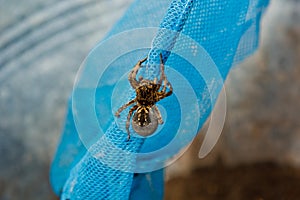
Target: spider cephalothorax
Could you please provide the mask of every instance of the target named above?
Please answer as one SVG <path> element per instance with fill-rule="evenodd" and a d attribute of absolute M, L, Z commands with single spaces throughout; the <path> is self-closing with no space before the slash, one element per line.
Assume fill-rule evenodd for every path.
<path fill-rule="evenodd" d="M 119 108 L 115 114 L 118 118 L 121 112 L 126 108 L 132 104 L 134 104 L 129 111 L 126 124 L 126 128 L 128 135 L 128 140 L 130 137 L 130 133 L 129 129 L 131 116 L 135 111 L 132 121 L 132 126 L 135 131 L 144 136 L 148 135 L 152 133 L 156 130 L 158 124 L 162 124 L 163 122 L 160 112 L 158 108 L 155 104 L 162 99 L 172 94 L 172 86 L 168 81 L 166 76 L 164 72 L 164 65 L 162 60 L 162 56 L 160 53 L 160 77 L 158 81 L 156 78 L 153 80 L 143 79 L 143 77 L 139 77 L 139 80 L 136 79 L 136 75 L 141 67 L 141 64 L 147 60 L 147 57 L 137 63 L 133 69 L 130 73 L 128 79 L 132 87 L 136 92 L 136 98 L 130 101 L 126 104 Z"/>

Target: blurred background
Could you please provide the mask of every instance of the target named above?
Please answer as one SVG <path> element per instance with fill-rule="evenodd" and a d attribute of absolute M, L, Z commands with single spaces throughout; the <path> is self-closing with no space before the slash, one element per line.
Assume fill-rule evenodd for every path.
<path fill-rule="evenodd" d="M 300 50 L 300 2 L 296 0 L 272 0 L 262 22 L 260 49 L 243 63 L 232 70 L 226 83 L 227 103 L 227 119 L 221 138 L 211 153 L 204 159 L 200 160 L 197 155 L 203 135 L 201 133 L 187 153 L 167 170 L 166 199 L 254 199 L 258 200 L 269 199 L 300 199 L 300 130 Z M 71 93 L 74 79 L 79 66 L 90 50 L 105 34 L 122 15 L 132 0 L 47 0 L 43 1 L 33 0 L 22 1 L 12 0 L 0 0 L 0 156 L 0 200 L 29 199 L 56 199 L 49 185 L 49 168 L 59 140 L 64 121 L 67 101 Z"/>

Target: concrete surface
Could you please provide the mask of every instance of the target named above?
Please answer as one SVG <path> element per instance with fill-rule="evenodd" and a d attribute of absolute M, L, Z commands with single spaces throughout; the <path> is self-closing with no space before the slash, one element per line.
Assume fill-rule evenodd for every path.
<path fill-rule="evenodd" d="M 0 200 L 27 199 L 54 199 L 48 180 L 49 166 L 57 145 L 64 119 L 67 99 L 71 93 L 75 74 L 81 63 L 92 47 L 100 40 L 116 21 L 121 17 L 131 0 L 100 0 L 67 0 L 63 1 L 53 0 L 42 1 L 34 0 L 23 1 L 11 0 L 2 0 L 0 10 L 0 111 L 1 115 L 0 126 Z"/>

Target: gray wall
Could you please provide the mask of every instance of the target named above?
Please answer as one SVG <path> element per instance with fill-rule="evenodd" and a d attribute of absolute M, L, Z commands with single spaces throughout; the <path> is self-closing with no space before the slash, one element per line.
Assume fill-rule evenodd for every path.
<path fill-rule="evenodd" d="M 67 1 L 49 0 L 45 1 L 31 0 L 22 1 L 14 0 L 5 0 L 0 3 L 0 109 L 1 116 L 0 121 L 0 200 L 13 199 L 54 199 L 48 181 L 49 166 L 57 145 L 64 119 L 67 99 L 71 93 L 74 77 L 81 63 L 92 47 L 100 40 L 127 8 L 131 0 L 73 0 Z"/>
<path fill-rule="evenodd" d="M 226 87 L 228 100 L 228 112 L 226 128 L 223 133 L 223 141 L 222 154 L 227 162 L 232 164 L 237 163 L 249 163 L 253 162 L 270 161 L 300 167 L 300 55 L 300 1 L 288 1 L 274 0 L 271 3 L 262 24 L 261 41 L 261 46 L 254 56 L 249 59 L 240 66 L 233 70 L 229 77 Z"/>

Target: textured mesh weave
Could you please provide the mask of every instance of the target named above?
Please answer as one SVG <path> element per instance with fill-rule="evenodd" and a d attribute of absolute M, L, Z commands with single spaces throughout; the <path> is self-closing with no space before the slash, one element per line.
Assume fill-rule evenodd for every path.
<path fill-rule="evenodd" d="M 159 70 L 155 69 L 154 66 L 159 63 L 159 54 L 162 53 L 164 63 L 170 55 L 172 49 L 176 42 L 178 35 L 182 30 L 187 20 L 193 5 L 194 0 L 185 0 L 183 1 L 172 1 L 163 20 L 160 25 L 160 28 L 156 36 L 153 41 L 151 51 L 150 49 L 148 63 L 148 68 L 150 76 L 149 78 L 152 79 L 158 76 Z M 172 32 L 168 31 L 172 29 Z M 164 49 L 164 51 L 161 50 Z"/>
<path fill-rule="evenodd" d="M 172 0 L 156 1 L 136 0 L 128 10 L 124 16 L 114 27 L 106 38 L 127 30 L 146 27 L 159 27 L 156 35 L 153 39 L 151 49 L 140 52 L 133 52 L 128 56 L 137 58 L 148 53 L 148 59 L 145 76 L 151 79 L 159 76 L 159 54 L 162 53 L 166 66 L 170 66 L 188 80 L 195 93 L 198 106 L 195 110 L 200 110 L 201 115 L 196 123 L 198 131 L 209 115 L 222 86 L 222 81 L 209 86 L 198 72 L 191 62 L 179 56 L 176 52 L 181 52 L 186 55 L 197 55 L 198 47 L 194 45 L 193 41 L 199 43 L 216 65 L 223 80 L 225 79 L 231 67 L 241 61 L 247 56 L 254 52 L 258 45 L 259 23 L 261 15 L 268 4 L 268 0 Z M 74 122 L 70 105 L 63 136 L 51 167 L 51 181 L 54 191 L 64 199 L 163 199 L 163 169 L 158 168 L 154 171 L 143 173 L 133 173 L 137 160 L 133 155 L 140 152 L 151 152 L 168 144 L 175 136 L 181 122 L 181 111 L 174 109 L 174 105 L 185 104 L 173 97 L 171 97 L 163 104 L 168 113 L 168 118 L 161 133 L 150 138 L 145 138 L 132 137 L 131 142 L 125 142 L 127 135 L 118 125 L 111 115 L 104 128 L 105 134 L 98 139 L 87 150 L 80 140 Z M 177 146 L 167 153 L 165 158 L 173 156 L 196 135 L 196 130 L 187 137 L 183 136 Z M 181 91 L 181 95 L 190 98 L 188 89 L 180 79 L 172 81 L 177 91 Z M 120 98 L 123 104 L 134 96 L 134 91 L 130 88 L 120 95 L 125 98 Z M 149 163 L 155 165 L 158 160 L 154 155 Z M 100 91 L 96 95 L 96 99 L 100 99 L 102 95 Z M 105 114 L 100 112 L 97 117 L 104 118 Z M 123 58 L 122 63 L 132 63 Z M 210 94 L 206 95 L 208 86 L 211 90 Z M 131 44 L 124 44 L 120 41 L 119 47 Z M 123 151 L 114 151 L 116 147 Z M 125 123 L 126 118 L 119 119 Z M 205 73 L 210 74 L 209 68 Z M 187 36 L 192 40 L 186 40 Z M 213 80 L 213 74 L 209 80 Z M 185 37 L 180 37 L 182 33 Z"/>

